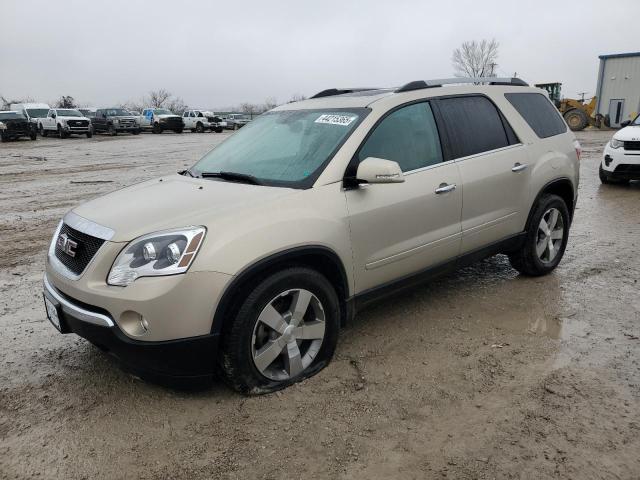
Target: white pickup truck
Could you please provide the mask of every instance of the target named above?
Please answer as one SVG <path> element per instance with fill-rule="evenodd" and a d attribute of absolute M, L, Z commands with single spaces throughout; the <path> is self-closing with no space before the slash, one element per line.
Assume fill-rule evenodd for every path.
<path fill-rule="evenodd" d="M 183 113 L 182 118 L 186 128 L 190 129 L 193 132 L 202 133 L 211 128 L 211 124 L 203 111 L 197 110 L 188 110 Z"/>
<path fill-rule="evenodd" d="M 143 110 L 142 114 L 139 118 L 141 128 L 145 130 L 150 130 L 156 134 L 161 133 L 165 130 L 172 130 L 176 133 L 182 133 L 184 128 L 184 124 L 181 117 L 172 113 L 170 110 L 162 108 L 147 108 Z"/>
<path fill-rule="evenodd" d="M 46 118 L 38 118 L 38 131 L 45 138 L 49 133 L 56 134 L 61 138 L 66 138 L 72 134 L 83 134 L 90 138 L 92 137 L 91 122 L 89 118 L 85 117 L 78 111 L 74 109 L 54 108 L 49 110 Z"/>

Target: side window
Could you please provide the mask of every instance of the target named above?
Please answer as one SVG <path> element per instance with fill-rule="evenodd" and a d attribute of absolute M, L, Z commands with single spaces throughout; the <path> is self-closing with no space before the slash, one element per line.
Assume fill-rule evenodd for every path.
<path fill-rule="evenodd" d="M 194 112 L 190 112 L 189 115 L 191 117 L 195 117 L 195 116 Z"/>
<path fill-rule="evenodd" d="M 507 122 L 503 123 L 503 118 L 501 114 L 490 100 L 482 96 L 465 96 L 441 99 L 438 103 L 447 133 L 449 146 L 452 159 L 464 157 L 505 147 L 518 141 Z M 507 136 L 507 126 L 512 134 L 512 142 Z"/>
<path fill-rule="evenodd" d="M 536 93 L 508 93 L 504 95 L 508 100 L 534 131 L 539 138 L 545 138 L 561 134 L 566 132 L 567 127 L 556 108 L 552 104 L 544 95 Z"/>
<path fill-rule="evenodd" d="M 414 170 L 442 162 L 443 158 L 438 132 L 429 102 L 422 102 L 400 108 L 385 117 L 372 133 L 361 148 L 358 154 L 358 160 L 362 161 L 368 157 L 373 157 L 396 161 L 400 166 L 403 172 Z"/>

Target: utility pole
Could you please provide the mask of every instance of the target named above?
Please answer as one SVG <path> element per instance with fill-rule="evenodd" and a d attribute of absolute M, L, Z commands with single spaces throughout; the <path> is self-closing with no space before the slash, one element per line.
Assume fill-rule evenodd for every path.
<path fill-rule="evenodd" d="M 579 92 L 578 94 L 581 98 L 581 103 L 584 103 L 585 101 L 585 95 L 590 92 Z"/>
<path fill-rule="evenodd" d="M 494 62 L 490 64 L 491 70 L 489 76 L 489 77 L 493 77 L 495 76 L 494 72 L 495 68 L 497 65 L 498 64 Z"/>

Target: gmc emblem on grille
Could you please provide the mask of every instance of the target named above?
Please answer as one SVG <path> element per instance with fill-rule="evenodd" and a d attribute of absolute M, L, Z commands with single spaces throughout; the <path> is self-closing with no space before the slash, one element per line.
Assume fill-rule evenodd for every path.
<path fill-rule="evenodd" d="M 62 234 L 58 236 L 56 243 L 57 245 L 63 252 L 71 257 L 75 257 L 76 253 L 76 249 L 78 245 L 75 241 L 71 240 L 66 234 Z"/>

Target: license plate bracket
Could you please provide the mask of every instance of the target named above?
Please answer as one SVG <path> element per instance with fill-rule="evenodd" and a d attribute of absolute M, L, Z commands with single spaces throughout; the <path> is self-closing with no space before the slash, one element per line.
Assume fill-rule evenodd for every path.
<path fill-rule="evenodd" d="M 57 330 L 61 333 L 63 333 L 63 328 L 61 311 L 60 304 L 46 295 L 44 295 L 45 310 L 48 319 Z"/>

